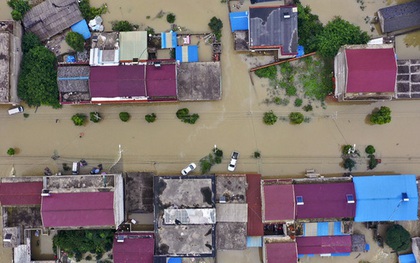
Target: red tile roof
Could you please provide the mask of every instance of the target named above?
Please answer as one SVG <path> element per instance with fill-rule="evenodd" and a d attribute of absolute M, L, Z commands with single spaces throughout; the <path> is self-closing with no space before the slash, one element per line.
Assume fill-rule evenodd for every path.
<path fill-rule="evenodd" d="M 347 194 L 352 194 L 355 200 L 356 200 L 354 184 L 352 183 L 334 183 L 312 184 L 294 184 L 296 198 L 302 195 L 304 204 L 302 205 L 296 205 L 296 218 L 300 219 L 311 218 L 353 218 L 355 215 L 356 203 L 347 203 Z"/>
<path fill-rule="evenodd" d="M 345 236 L 329 236 L 307 237 L 297 237 L 296 239 L 298 251 L 298 254 L 317 254 L 340 253 L 350 253 L 352 250 L 352 243 L 350 234 Z"/>
<path fill-rule="evenodd" d="M 172 97 L 176 98 L 177 93 L 176 64 L 163 64 L 158 68 L 153 65 L 148 65 L 146 68 L 146 79 L 147 95 L 151 97 Z"/>
<path fill-rule="evenodd" d="M 390 92 L 394 93 L 395 89 L 397 73 L 397 66 L 395 54 L 393 47 L 384 49 L 347 49 L 345 50 L 347 62 L 347 86 L 346 93 L 352 93 Z"/>
<path fill-rule="evenodd" d="M 297 244 L 294 242 L 283 242 L 281 243 L 268 243 L 264 244 L 266 251 L 266 263 L 275 263 L 279 262 L 279 259 L 281 259 L 281 263 L 296 263 L 298 259 L 297 248 Z"/>
<path fill-rule="evenodd" d="M 248 188 L 246 193 L 246 197 L 248 205 L 248 215 L 247 232 L 248 236 L 262 236 L 263 234 L 262 214 L 261 193 L 261 174 L 246 174 L 247 178 Z"/>
<path fill-rule="evenodd" d="M 120 66 L 105 66 L 91 67 L 90 72 L 90 77 L 89 82 L 91 97 L 133 97 L 144 96 L 146 95 L 145 78 L 145 65 L 122 65 Z"/>
<path fill-rule="evenodd" d="M 48 196 L 42 197 L 41 214 L 44 227 L 95 227 L 110 227 L 115 225 L 113 204 L 114 204 L 114 192 L 74 192 L 72 193 L 52 193 Z"/>
<path fill-rule="evenodd" d="M 5 206 L 24 205 L 41 205 L 41 195 L 43 184 L 42 182 L 17 182 L 15 183 L 0 183 L 0 201 L 1 205 Z"/>
<path fill-rule="evenodd" d="M 136 262 L 149 263 L 153 263 L 154 249 L 154 240 L 153 233 L 116 233 L 114 237 L 113 248 L 113 262 L 118 263 L 131 263 Z M 124 236 L 124 242 L 117 242 L 117 238 Z"/>
<path fill-rule="evenodd" d="M 293 185 L 289 184 L 273 184 L 269 185 L 263 185 L 264 215 L 264 221 L 270 221 L 291 220 L 295 219 L 295 202 L 294 189 Z"/>

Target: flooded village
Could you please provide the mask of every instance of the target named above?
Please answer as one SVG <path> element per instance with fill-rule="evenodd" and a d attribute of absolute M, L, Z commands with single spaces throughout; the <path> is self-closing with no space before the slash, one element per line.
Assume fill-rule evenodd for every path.
<path fill-rule="evenodd" d="M 365 31 L 372 41 L 384 40 L 379 49 L 364 45 L 342 48 L 336 58 L 336 67 L 325 73 L 318 55 L 300 49 L 297 4 L 293 1 L 232 1 L 178 0 L 174 1 L 90 0 L 90 6 L 107 10 L 98 18 L 83 22 L 77 1 L 69 0 L 29 1 L 33 4 L 54 3 L 47 9 L 31 9 L 22 22 L 14 23 L 6 0 L 0 4 L 0 39 L 0 118 L 2 122 L 0 130 L 0 199 L 2 210 L 3 245 L 0 249 L 0 262 L 206 262 L 285 262 L 320 263 L 324 262 L 363 263 L 419 262 L 418 180 L 417 171 L 420 167 L 418 131 L 420 126 L 419 89 L 420 77 L 420 32 L 417 28 L 384 34 L 378 13 L 381 9 L 410 2 L 401 0 L 359 1 L 300 0 L 301 6 L 308 6 L 324 25 L 338 16 Z M 57 59 L 56 80 L 61 108 L 29 106 L 18 98 L 18 71 L 22 56 L 21 33 L 32 29 Z M 350 62 L 361 67 L 380 84 L 368 83 L 380 91 L 360 90 L 350 91 Z M 306 83 L 323 75 L 330 80 L 329 85 L 337 89 L 322 100 L 307 95 Z M 388 229 L 400 225 L 409 232 L 410 244 L 399 250 L 390 247 L 386 239 Z M 103 242 L 68 246 L 63 229 L 81 233 L 89 240 L 103 239 Z M 391 108 L 392 121 L 383 125 L 371 124 L 370 114 L 383 106 Z M 75 52 L 64 40 L 70 31 L 81 33 L 85 39 L 83 52 Z M 259 77 L 256 68 L 277 63 L 274 79 Z M 136 29 L 130 32 L 111 30 L 117 21 L 128 21 Z M 223 25 L 220 32 L 212 31 L 209 24 L 215 16 Z M 302 113 L 301 124 L 291 124 L 290 113 Z M 16 105 L 23 105 L 24 112 L 11 115 L 7 111 Z M 86 121 L 81 125 L 75 125 L 74 115 L 85 115 Z M 287 79 L 292 80 L 296 92 L 288 96 Z M 273 126 L 265 123 L 266 112 L 275 115 Z M 228 169 L 233 151 L 239 153 L 235 157 L 234 172 Z M 49 18 L 64 27 L 46 27 Z M 366 56 L 375 63 L 356 64 Z M 355 70 L 357 79 L 370 78 Z M 271 37 L 262 36 L 265 29 Z M 373 153 L 366 149 L 374 145 Z M 270 21 L 277 25 L 270 29 Z"/>

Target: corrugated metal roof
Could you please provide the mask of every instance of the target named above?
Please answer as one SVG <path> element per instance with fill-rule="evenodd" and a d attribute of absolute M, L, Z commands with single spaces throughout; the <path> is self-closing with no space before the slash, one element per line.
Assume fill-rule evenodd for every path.
<path fill-rule="evenodd" d="M 277 184 L 272 184 L 268 185 L 264 184 L 263 187 L 263 220 L 266 221 L 292 220 L 295 219 L 295 200 L 294 189 L 293 185 L 289 184 L 288 185 L 284 184 L 281 185 Z"/>
<path fill-rule="evenodd" d="M 198 62 L 198 46 L 194 45 L 190 45 L 192 46 L 178 46 L 175 48 L 176 60 L 182 62 Z"/>
<path fill-rule="evenodd" d="M 395 175 L 391 176 L 358 176 L 353 178 L 356 191 L 356 214 L 355 221 L 359 222 L 376 221 L 388 221 L 411 220 L 417 220 L 418 204 L 418 193 L 415 175 Z M 406 193 L 409 200 L 403 202 L 402 193 Z"/>
<path fill-rule="evenodd" d="M 248 219 L 247 230 L 248 236 L 262 236 L 264 232 L 263 230 L 262 217 L 261 191 L 261 174 L 247 174 L 247 178 L 248 188 L 246 194 L 246 198 L 248 205 Z"/>
<path fill-rule="evenodd" d="M 350 253 L 352 249 L 351 236 L 348 235 L 344 236 L 332 236 L 310 237 L 296 237 L 297 247 L 299 255 L 304 254 L 318 254 L 341 253 Z"/>
<path fill-rule="evenodd" d="M 297 250 L 297 244 L 294 242 L 280 242 L 278 243 L 265 243 L 264 246 L 266 257 L 264 262 L 267 263 L 278 263 L 280 258 L 281 259 L 281 263 L 296 263 L 298 259 Z"/>
<path fill-rule="evenodd" d="M 296 204 L 296 218 L 300 219 L 311 218 L 353 218 L 355 215 L 355 210 L 356 208 L 355 203 L 347 203 L 347 196 L 349 194 L 355 196 L 355 192 L 353 183 L 324 183 L 320 184 L 294 184 L 296 198 L 301 197 L 303 198 L 303 205 Z"/>
<path fill-rule="evenodd" d="M 173 48 L 177 46 L 177 33 L 175 32 L 172 31 L 168 32 L 162 32 L 161 35 L 161 46 L 163 49 L 166 48 Z"/>
<path fill-rule="evenodd" d="M 114 192 L 74 192 L 72 193 L 51 193 L 50 196 L 46 196 L 42 197 L 41 209 L 42 221 L 44 227 L 55 227 L 59 228 L 72 227 L 98 227 L 105 226 L 110 227 L 115 226 L 114 213 Z"/>
<path fill-rule="evenodd" d="M 153 233 L 126 233 L 122 232 L 120 233 L 116 233 L 114 237 L 113 248 L 113 262 L 118 263 L 126 263 L 137 262 L 152 263 L 154 254 L 154 242 L 155 242 Z M 118 238 L 125 242 L 117 242 Z"/>
<path fill-rule="evenodd" d="M 173 63 L 169 64 L 161 64 L 160 67 L 156 67 L 153 65 L 146 65 L 146 83 L 147 95 L 152 98 L 157 98 L 161 97 L 170 98 L 176 99 L 177 91 L 177 75 L 176 71 L 177 69 L 174 61 Z"/>
<path fill-rule="evenodd" d="M 133 31 L 129 32 L 120 32 L 120 61 L 132 61 L 136 58 L 139 60 L 148 60 L 147 43 L 148 39 L 146 31 Z"/>
<path fill-rule="evenodd" d="M 379 93 L 387 92 L 394 93 L 396 84 L 397 72 L 397 65 L 395 52 L 393 48 L 375 49 L 368 49 L 363 48 L 359 49 L 347 49 L 345 50 L 348 72 L 346 92 L 349 93 L 370 93 L 381 92 Z"/>
<path fill-rule="evenodd" d="M 247 11 L 243 11 L 245 12 L 231 12 L 229 15 L 231 27 L 231 30 L 232 32 L 244 30 L 248 30 L 249 26 L 249 20 L 248 22 L 249 16 Z"/>
<path fill-rule="evenodd" d="M 378 14 L 384 18 L 383 26 L 383 33 L 387 33 L 400 30 L 407 29 L 413 27 L 420 26 L 420 1 L 412 1 L 407 3 L 386 7 L 378 10 Z"/>
<path fill-rule="evenodd" d="M 29 205 L 41 205 L 41 195 L 43 184 L 42 182 L 17 182 L 15 183 L 0 183 L 0 204 L 3 206 Z"/>

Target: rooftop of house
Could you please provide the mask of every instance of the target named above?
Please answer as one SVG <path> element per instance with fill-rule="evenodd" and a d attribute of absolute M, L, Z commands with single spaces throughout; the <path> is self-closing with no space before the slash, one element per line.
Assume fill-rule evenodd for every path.
<path fill-rule="evenodd" d="M 221 100 L 221 71 L 220 62 L 197 62 L 193 63 L 181 63 L 178 67 L 177 79 L 178 96 L 178 100 L 183 101 L 196 101 L 217 100 Z"/>
<path fill-rule="evenodd" d="M 248 206 L 248 217 L 247 232 L 248 236 L 262 236 L 264 232 L 263 228 L 262 219 L 262 213 L 261 190 L 261 174 L 246 174 L 248 187 L 246 195 Z"/>
<path fill-rule="evenodd" d="M 77 0 L 47 0 L 33 7 L 24 15 L 23 22 L 25 29 L 30 31 L 37 35 L 40 39 L 42 41 L 46 40 L 70 27 L 74 24 L 82 20 L 83 18 L 81 14 Z"/>
<path fill-rule="evenodd" d="M 3 215 L 3 227 L 18 227 L 33 228 L 37 228 L 42 227 L 42 223 L 41 216 L 40 206 L 33 206 L 29 207 L 2 207 Z"/>
<path fill-rule="evenodd" d="M 58 86 L 60 93 L 85 93 L 89 94 L 89 83 L 90 67 L 87 65 L 78 65 L 74 66 L 70 65 L 60 65 L 57 69 L 57 74 Z"/>
<path fill-rule="evenodd" d="M 0 204 L 3 206 L 11 206 L 32 205 L 41 205 L 41 194 L 43 186 L 42 180 L 38 182 L 18 182 L 0 183 Z"/>
<path fill-rule="evenodd" d="M 249 45 L 250 49 L 260 48 L 263 49 L 281 49 L 282 54 L 297 54 L 298 39 L 297 6 L 255 6 L 249 8 Z"/>
<path fill-rule="evenodd" d="M 138 262 L 142 262 L 149 263 L 153 262 L 154 248 L 154 233 L 148 233 L 118 232 L 120 233 L 115 233 L 113 245 L 113 262 L 117 263 Z"/>
<path fill-rule="evenodd" d="M 222 222 L 218 222 L 216 226 L 216 248 L 222 250 L 242 250 L 246 249 L 247 241 L 247 224 L 238 222 L 234 223 L 231 222 L 227 223 Z"/>
<path fill-rule="evenodd" d="M 350 235 L 346 235 L 344 236 L 329 236 L 307 237 L 297 237 L 296 239 L 298 251 L 298 255 L 315 254 L 319 254 L 350 253 L 352 250 L 352 240 Z"/>
<path fill-rule="evenodd" d="M 304 184 L 295 184 L 294 187 L 296 203 L 296 219 L 302 219 L 327 218 L 353 218 L 355 215 L 356 205 L 354 201 L 355 197 L 355 192 L 353 183 L 349 182 L 350 183 L 326 183 Z M 347 198 L 348 194 L 353 196 L 353 202 L 348 202 Z"/>
<path fill-rule="evenodd" d="M 400 30 L 407 29 L 420 26 L 420 1 L 412 1 L 402 4 L 389 6 L 378 10 L 378 15 L 384 19 L 383 24 L 381 25 L 383 29 L 383 33 L 387 33 Z"/>
<path fill-rule="evenodd" d="M 112 50 L 119 49 L 119 32 L 93 32 L 92 35 L 91 42 L 92 48 L 97 48 L 101 50 Z"/>
<path fill-rule="evenodd" d="M 273 263 L 277 262 L 278 259 L 281 258 L 282 263 L 296 263 L 298 258 L 297 250 L 297 246 L 296 242 L 273 242 L 271 243 L 264 243 L 265 257 L 264 262 L 267 263 Z"/>
<path fill-rule="evenodd" d="M 120 61 L 133 61 L 134 59 L 143 60 L 147 60 L 148 58 L 147 46 L 148 40 L 147 31 L 133 31 L 131 32 L 120 32 Z"/>
<path fill-rule="evenodd" d="M 246 175 L 238 175 L 232 176 L 231 174 L 225 175 L 220 174 L 216 176 L 216 201 L 219 202 L 223 201 L 227 203 L 246 203 L 246 194 L 247 186 Z"/>
<path fill-rule="evenodd" d="M 273 221 L 290 220 L 294 220 L 295 216 L 295 197 L 294 188 L 292 184 L 276 184 L 274 181 L 272 184 L 270 180 L 264 180 L 262 188 L 263 212 L 263 221 Z"/>
<path fill-rule="evenodd" d="M 4 32 L 0 31 L 0 101 L 4 102 L 8 101 L 10 85 L 9 80 L 10 72 L 9 68 L 10 62 L 10 33 L 8 32 Z"/>
<path fill-rule="evenodd" d="M 107 174 L 105 175 L 72 175 L 50 176 L 44 177 L 44 189 L 50 190 L 48 192 L 61 193 L 91 192 L 114 191 L 115 181 L 116 175 L 112 174 Z"/>
<path fill-rule="evenodd" d="M 153 178 L 154 174 L 147 172 L 130 172 L 125 175 L 125 210 L 129 213 L 153 213 Z"/>

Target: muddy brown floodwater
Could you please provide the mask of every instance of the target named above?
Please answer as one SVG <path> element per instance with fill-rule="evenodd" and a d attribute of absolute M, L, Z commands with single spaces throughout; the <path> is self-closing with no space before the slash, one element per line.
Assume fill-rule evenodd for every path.
<path fill-rule="evenodd" d="M 222 88 L 223 92 L 222 101 L 154 104 L 66 106 L 58 110 L 45 107 L 24 109 L 30 115 L 26 119 L 22 115 L 8 116 L 6 106 L 0 106 L 0 176 L 23 176 L 42 175 L 46 165 L 54 172 L 60 171 L 63 163 L 69 163 L 85 158 L 91 166 L 102 163 L 107 170 L 118 160 L 120 144 L 122 151 L 122 163 L 125 171 L 153 171 L 159 174 L 178 174 L 189 162 L 197 162 L 211 151 L 215 144 L 225 152 L 223 163 L 213 167 L 212 172 L 219 173 L 227 171 L 228 156 L 234 149 L 241 153 L 236 172 L 257 172 L 267 176 L 301 176 L 305 169 L 312 168 L 323 174 L 339 174 L 345 172 L 340 166 L 340 147 L 344 144 L 356 144 L 361 151 L 368 144 L 374 145 L 382 162 L 375 170 L 376 173 L 416 173 L 420 168 L 420 143 L 418 132 L 420 125 L 420 109 L 418 101 L 401 101 L 349 104 L 328 104 L 326 109 L 318 107 L 310 114 L 311 122 L 295 126 L 281 120 L 273 126 L 265 126 L 262 121 L 263 113 L 272 109 L 278 116 L 285 117 L 296 109 L 291 102 L 289 107 L 267 105 L 262 102 L 267 96 L 268 81 L 254 77 L 255 85 L 251 84 L 248 72 L 251 64 L 260 64 L 251 56 L 235 54 L 229 27 L 227 6 L 218 0 L 179 0 L 175 1 L 159 0 L 121 0 L 107 2 L 110 11 L 103 16 L 106 30 L 110 30 L 110 21 L 123 19 L 142 26 L 151 26 L 158 32 L 169 29 L 166 18 L 155 18 L 160 11 L 175 13 L 176 24 L 195 32 L 207 32 L 209 19 L 215 15 L 223 20 Z M 370 32 L 370 26 L 363 19 L 388 3 L 381 1 L 366 1 L 366 9 L 362 11 L 355 0 L 301 0 L 305 4 L 309 4 L 324 23 L 335 15 L 340 15 Z M 372 109 L 383 105 L 389 106 L 392 110 L 392 123 L 381 126 L 366 125 L 366 116 Z M 258 262 L 258 250 L 248 250 L 244 252 L 221 253 L 219 262 Z M 82 127 L 76 127 L 69 118 L 76 113 L 87 113 L 98 110 L 105 118 L 99 123 L 89 123 Z M 181 123 L 175 116 L 176 109 L 187 106 L 191 112 L 200 114 L 200 118 L 195 125 Z M 402 44 L 397 50 L 400 58 L 420 58 L 419 48 L 407 48 Z M 10 11 L 5 0 L 0 0 L 0 19 L 10 19 Z M 128 111 L 132 117 L 126 124 L 120 121 L 118 115 L 120 111 Z M 144 114 L 155 112 L 158 120 L 150 125 L 144 119 Z M 1 262 L 9 262 L 11 251 L 0 249 Z M 8 147 L 15 147 L 19 150 L 14 157 L 6 156 Z M 362 160 L 355 172 L 366 172 L 366 164 Z M 250 157 L 256 149 L 260 151 L 262 158 L 257 160 Z M 92 6 L 99 6 L 104 2 L 100 0 L 91 0 Z M 359 262 L 354 257 L 339 262 Z M 199 54 L 203 60 L 209 60 L 209 54 Z M 389 262 L 384 260 L 369 259 L 373 262 Z M 53 155 L 61 156 L 56 160 L 51 159 Z M 322 262 L 332 262 L 332 258 Z"/>

